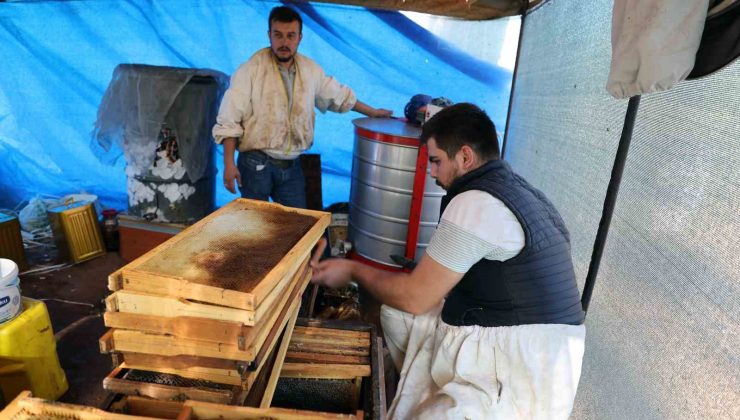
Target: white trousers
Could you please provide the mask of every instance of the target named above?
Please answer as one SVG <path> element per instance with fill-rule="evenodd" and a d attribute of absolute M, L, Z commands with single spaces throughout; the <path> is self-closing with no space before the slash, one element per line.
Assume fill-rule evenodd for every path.
<path fill-rule="evenodd" d="M 396 395 L 388 413 L 388 419 L 567 419 L 571 413 L 580 376 L 585 340 L 585 325 L 542 324 L 507 327 L 451 326 L 443 322 L 439 316 L 442 306 L 438 307 L 426 314 L 415 316 L 384 305 L 381 309 L 381 321 L 391 356 L 401 375 Z"/>

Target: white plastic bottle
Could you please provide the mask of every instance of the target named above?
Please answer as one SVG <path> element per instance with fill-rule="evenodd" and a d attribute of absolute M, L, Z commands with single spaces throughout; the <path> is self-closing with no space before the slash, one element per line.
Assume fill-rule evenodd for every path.
<path fill-rule="evenodd" d="M 4 323 L 14 318 L 22 312 L 23 308 L 21 298 L 18 274 L 18 267 L 16 263 L 10 259 L 0 258 L 0 324 Z"/>

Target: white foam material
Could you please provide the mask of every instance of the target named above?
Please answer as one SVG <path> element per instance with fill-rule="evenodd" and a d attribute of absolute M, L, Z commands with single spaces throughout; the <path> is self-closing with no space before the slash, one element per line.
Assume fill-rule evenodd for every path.
<path fill-rule="evenodd" d="M 128 186 L 129 206 L 135 206 L 140 203 L 144 203 L 153 202 L 155 198 L 156 191 L 143 183 L 134 178 L 130 177 L 128 179 Z"/>
<path fill-rule="evenodd" d="M 170 203 L 175 203 L 182 199 L 186 199 L 190 196 L 196 192 L 195 188 L 193 186 L 186 184 L 168 183 L 170 184 L 162 184 L 157 187 L 158 191 L 162 193 L 168 199 Z"/>
<path fill-rule="evenodd" d="M 156 154 L 161 158 L 151 168 L 151 173 L 163 179 L 173 179 L 180 180 L 185 176 L 186 170 L 181 159 L 179 159 L 174 162 L 170 162 L 167 156 L 167 151 L 161 151 Z"/>

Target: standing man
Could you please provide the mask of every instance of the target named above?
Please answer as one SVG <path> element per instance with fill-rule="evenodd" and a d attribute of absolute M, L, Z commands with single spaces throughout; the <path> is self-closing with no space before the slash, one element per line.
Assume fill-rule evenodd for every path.
<path fill-rule="evenodd" d="M 401 372 L 397 393 L 389 412 L 389 419 L 567 419 L 572 409 L 581 370 L 585 336 L 584 316 L 573 269 L 568 232 L 561 217 L 547 198 L 500 160 L 495 127 L 485 112 L 471 104 L 458 104 L 441 110 L 422 127 L 421 142 L 427 144 L 432 177 L 448 192 L 442 201 L 440 222 L 425 254 L 411 273 L 389 273 L 350 260 L 336 259 L 312 264 L 315 283 L 337 288 L 354 279 L 383 303 L 381 321 L 394 362 Z"/>
<path fill-rule="evenodd" d="M 315 107 L 322 111 L 346 112 L 351 109 L 371 117 L 391 117 L 391 111 L 371 107 L 359 101 L 352 90 L 326 75 L 318 64 L 297 52 L 302 36 L 302 20 L 299 14 L 289 7 L 281 6 L 272 9 L 268 22 L 268 35 L 271 47 L 259 50 L 235 72 L 222 101 L 213 134 L 216 142 L 224 145 L 224 185 L 230 192 L 235 193 L 234 181 L 238 185 L 242 197 L 265 200 L 270 197 L 275 201 L 291 207 L 306 207 L 305 182 L 298 156 L 313 145 Z M 239 148 L 238 161 L 234 164 L 234 151 Z"/>

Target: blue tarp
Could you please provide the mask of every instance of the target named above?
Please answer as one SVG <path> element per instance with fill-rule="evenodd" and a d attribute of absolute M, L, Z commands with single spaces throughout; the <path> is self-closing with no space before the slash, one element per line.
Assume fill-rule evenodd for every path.
<path fill-rule="evenodd" d="M 127 191 L 123 157 L 112 166 L 99 162 L 91 150 L 91 134 L 99 103 L 117 64 L 126 63 L 215 69 L 230 74 L 256 50 L 268 45 L 267 19 L 270 9 L 281 2 L 221 0 L 217 2 L 189 0 L 165 1 L 127 0 L 99 0 L 95 1 L 0 2 L 0 207 L 10 208 L 39 194 L 63 195 L 83 191 L 98 195 L 103 205 L 125 210 Z M 456 102 L 471 101 L 486 109 L 503 132 L 512 72 L 467 55 L 399 13 L 317 3 L 295 3 L 304 19 L 304 37 L 298 51 L 316 60 L 330 74 L 354 89 L 361 100 L 374 106 L 392 109 L 395 115 L 403 116 L 403 108 L 411 96 L 418 93 L 447 97 Z M 348 200 L 354 131 L 351 121 L 362 114 L 318 114 L 313 152 L 322 154 L 324 204 Z M 218 185 L 217 204 L 221 205 L 236 197 Z M 215 158 L 220 172 L 222 163 L 221 149 Z"/>

